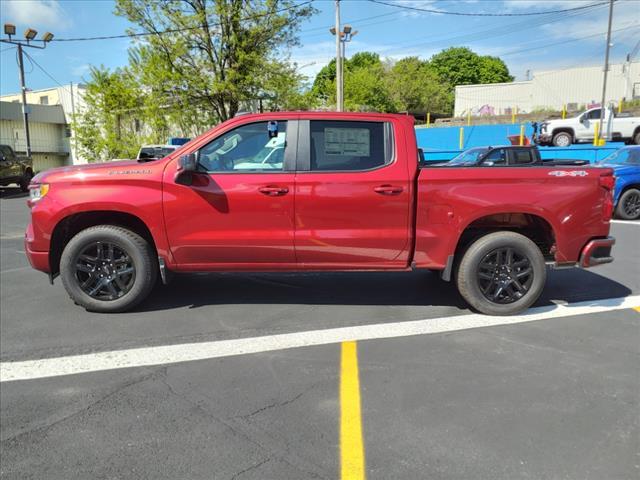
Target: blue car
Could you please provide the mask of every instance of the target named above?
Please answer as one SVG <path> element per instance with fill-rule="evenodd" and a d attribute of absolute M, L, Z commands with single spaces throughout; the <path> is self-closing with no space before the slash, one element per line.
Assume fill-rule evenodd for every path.
<path fill-rule="evenodd" d="M 599 165 L 613 168 L 616 179 L 614 194 L 615 216 L 618 218 L 628 220 L 638 220 L 640 217 L 640 146 L 629 146 L 621 148 L 614 153 L 602 160 Z"/>

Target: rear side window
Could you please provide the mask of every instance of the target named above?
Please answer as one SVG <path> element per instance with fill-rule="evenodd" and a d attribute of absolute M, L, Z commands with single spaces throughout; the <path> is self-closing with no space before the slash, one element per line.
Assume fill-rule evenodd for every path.
<path fill-rule="evenodd" d="M 310 121 L 310 171 L 358 171 L 374 169 L 391 163 L 393 155 L 392 149 L 391 124 L 384 122 L 325 121 Z"/>
<path fill-rule="evenodd" d="M 521 165 L 533 163 L 533 159 L 530 151 L 522 150 L 513 150 L 512 153 L 512 163 L 515 165 Z"/>

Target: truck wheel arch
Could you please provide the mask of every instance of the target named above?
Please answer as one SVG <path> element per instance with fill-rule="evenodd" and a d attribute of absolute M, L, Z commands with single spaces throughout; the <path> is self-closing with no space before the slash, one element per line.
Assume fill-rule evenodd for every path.
<path fill-rule="evenodd" d="M 494 213 L 480 217 L 468 222 L 466 226 L 462 229 L 457 241 L 454 252 L 455 262 L 459 262 L 467 248 L 477 239 L 485 235 L 499 231 L 512 231 L 523 235 L 533 241 L 541 250 L 546 260 L 554 260 L 556 238 L 554 229 L 549 221 L 540 215 L 524 212 L 505 212 L 503 213 Z"/>
<path fill-rule="evenodd" d="M 123 227 L 136 233 L 149 242 L 153 249 L 157 252 L 157 248 L 156 243 L 150 230 L 143 220 L 133 214 L 119 211 L 101 210 L 94 210 L 75 213 L 65 217 L 57 223 L 53 231 L 50 244 L 49 255 L 49 260 L 51 273 L 55 275 L 59 272 L 60 260 L 64 248 L 71 238 L 81 231 L 94 226 L 101 225 L 111 225 Z"/>

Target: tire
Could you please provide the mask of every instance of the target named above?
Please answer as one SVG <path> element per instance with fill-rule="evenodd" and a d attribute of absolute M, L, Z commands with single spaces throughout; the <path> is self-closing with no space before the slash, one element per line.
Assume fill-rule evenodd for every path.
<path fill-rule="evenodd" d="M 153 249 L 145 239 L 133 232 L 121 227 L 110 225 L 100 225 L 83 230 L 73 237 L 64 248 L 60 262 L 60 275 L 64 286 L 72 300 L 89 311 L 108 313 L 121 312 L 131 309 L 147 297 L 155 285 L 158 274 L 158 268 Z"/>
<path fill-rule="evenodd" d="M 456 280 L 459 292 L 469 305 L 479 312 L 490 315 L 515 315 L 529 307 L 540 297 L 546 281 L 546 268 L 544 258 L 538 246 L 528 238 L 520 234 L 508 231 L 503 231 L 485 235 L 473 243 L 466 251 L 458 267 Z M 500 259 L 504 260 L 504 267 L 493 268 L 500 263 Z M 493 295 L 502 285 L 502 288 L 497 297 Z M 507 262 L 511 251 L 511 263 Z"/>
<path fill-rule="evenodd" d="M 636 220 L 640 219 L 640 190 L 634 188 L 630 188 L 622 193 L 618 201 L 615 212 L 618 218 L 626 220 Z"/>
<path fill-rule="evenodd" d="M 573 137 L 570 133 L 566 132 L 560 132 L 553 135 L 552 144 L 559 147 L 566 147 L 570 146 L 573 142 Z"/>
<path fill-rule="evenodd" d="M 640 130 L 639 130 L 635 132 L 633 138 L 632 143 L 636 145 L 640 145 Z"/>
<path fill-rule="evenodd" d="M 31 180 L 33 177 L 33 173 L 30 171 L 26 171 L 18 184 L 22 192 L 27 192 L 28 190 L 29 184 Z"/>

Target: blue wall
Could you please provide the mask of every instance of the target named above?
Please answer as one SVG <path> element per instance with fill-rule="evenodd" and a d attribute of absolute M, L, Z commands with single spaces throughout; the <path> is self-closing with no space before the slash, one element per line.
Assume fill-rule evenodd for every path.
<path fill-rule="evenodd" d="M 416 133 L 418 146 L 424 150 L 426 160 L 449 160 L 461 152 L 459 148 L 459 133 L 460 127 L 435 127 L 433 128 L 416 128 Z M 520 124 L 502 124 L 500 125 L 483 125 L 463 127 L 464 131 L 464 149 L 479 146 L 493 146 L 510 144 L 507 136 L 520 134 Z M 604 147 L 595 147 L 587 143 L 575 145 L 568 147 L 539 147 L 543 159 L 559 158 L 566 159 L 581 159 L 593 162 L 601 160 L 625 144 L 620 142 L 608 142 Z M 528 122 L 525 126 L 525 136 L 531 137 L 533 129 Z"/>

